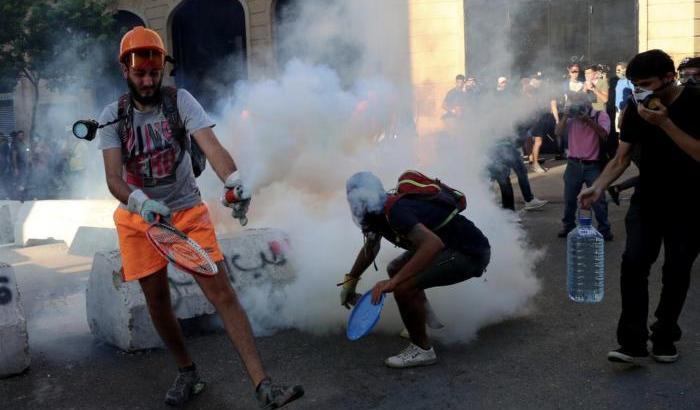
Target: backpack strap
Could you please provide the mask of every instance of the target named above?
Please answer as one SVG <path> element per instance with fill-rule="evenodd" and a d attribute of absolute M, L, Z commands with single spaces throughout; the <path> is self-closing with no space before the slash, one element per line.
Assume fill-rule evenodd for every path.
<path fill-rule="evenodd" d="M 185 151 L 190 152 L 190 142 L 186 132 L 186 130 L 181 118 L 177 104 L 177 89 L 173 87 L 165 86 L 161 88 L 161 102 L 163 115 L 165 116 L 174 138 L 177 140 L 181 147 L 181 149 L 173 169 L 175 171 L 183 160 Z"/>
<path fill-rule="evenodd" d="M 162 106 L 162 110 L 174 135 L 183 146 L 187 146 L 186 141 L 186 131 L 180 115 L 177 103 L 177 89 L 173 87 L 165 86 L 161 88 Z"/>
<path fill-rule="evenodd" d="M 385 217 L 390 228 L 389 218 L 391 210 L 398 201 L 407 194 L 401 194 L 393 192 L 394 193 L 390 192 L 384 206 L 384 213 Z M 456 215 L 460 213 L 460 209 L 456 208 L 439 224 L 433 228 L 427 227 L 433 232 L 437 231 L 447 225 Z M 392 231 L 398 238 L 402 236 L 392 229 Z M 424 199 L 429 200 L 428 197 Z M 419 198 L 421 197 L 413 196 Z"/>
<path fill-rule="evenodd" d="M 119 119 L 117 127 L 117 133 L 119 136 L 121 142 L 122 154 L 122 159 L 125 163 L 128 156 L 127 141 L 132 129 L 133 113 L 133 106 L 131 103 L 131 97 L 130 93 L 126 93 L 121 95 L 118 101 L 118 107 L 117 118 Z"/>

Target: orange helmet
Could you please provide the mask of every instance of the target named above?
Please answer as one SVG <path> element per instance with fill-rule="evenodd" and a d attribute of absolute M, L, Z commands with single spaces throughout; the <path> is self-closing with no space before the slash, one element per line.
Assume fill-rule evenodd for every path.
<path fill-rule="evenodd" d="M 125 34 L 122 38 L 120 45 L 119 61 L 132 66 L 136 66 L 142 63 L 149 62 L 157 66 L 163 67 L 166 52 L 163 41 L 160 36 L 156 31 L 140 26 L 136 26 Z M 126 62 L 126 57 L 130 57 L 130 62 Z"/>

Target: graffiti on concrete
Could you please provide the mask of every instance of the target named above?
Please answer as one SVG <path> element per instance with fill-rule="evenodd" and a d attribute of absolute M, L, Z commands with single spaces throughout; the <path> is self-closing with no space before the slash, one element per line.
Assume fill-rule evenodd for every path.
<path fill-rule="evenodd" d="M 259 262 L 248 266 L 241 263 L 242 254 L 224 255 L 224 262 L 226 266 L 226 273 L 229 279 L 232 284 L 236 283 L 235 273 L 244 273 L 253 279 L 261 279 L 265 274 L 264 270 L 271 266 L 284 266 L 287 262 L 285 251 L 288 245 L 275 241 L 270 241 L 268 244 L 268 250 L 259 252 Z M 192 276 L 188 275 L 178 278 L 174 278 L 169 275 L 168 279 L 172 293 L 172 298 L 173 308 L 177 309 L 183 295 L 188 293 L 189 286 L 195 286 L 196 282 Z"/>
<path fill-rule="evenodd" d="M 9 283 L 9 278 L 0 275 L 0 305 L 4 305 L 10 303 L 12 299 L 12 292 L 9 287 L 5 285 Z"/>
<path fill-rule="evenodd" d="M 265 269 L 268 265 L 283 266 L 285 265 L 287 261 L 282 245 L 277 241 L 272 241 L 268 243 L 271 256 L 270 258 L 265 251 L 261 251 L 259 255 L 260 257 L 260 264 L 256 266 L 242 266 L 239 261 L 241 255 L 232 255 L 230 258 L 230 263 L 236 270 L 243 272 L 248 272 Z M 226 266 L 230 269 L 228 270 L 231 271 L 230 266 Z M 227 265 L 229 264 L 227 259 Z"/>

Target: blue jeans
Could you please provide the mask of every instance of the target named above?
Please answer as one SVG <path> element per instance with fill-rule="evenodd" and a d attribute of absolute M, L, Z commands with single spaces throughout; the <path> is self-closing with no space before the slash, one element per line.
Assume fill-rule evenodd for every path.
<path fill-rule="evenodd" d="M 564 195 L 565 205 L 564 216 L 562 220 L 565 229 L 570 230 L 576 227 L 576 212 L 578 207 L 577 198 L 584 184 L 591 186 L 601 173 L 601 165 L 599 162 L 589 163 L 583 163 L 569 158 L 564 175 L 565 189 Z M 598 201 L 593 204 L 593 209 L 598 225 L 598 230 L 603 234 L 609 233 L 611 228 L 608 219 L 608 210 L 605 195 L 601 195 Z"/>
<path fill-rule="evenodd" d="M 492 149 L 491 153 L 492 161 L 488 168 L 491 179 L 495 180 L 500 187 L 502 199 L 502 207 L 508 209 L 515 210 L 513 188 L 510 179 L 511 168 L 515 172 L 523 198 L 527 202 L 531 201 L 534 197 L 532 193 L 526 169 L 521 158 L 520 154 L 514 144 L 508 141 L 501 141 Z"/>

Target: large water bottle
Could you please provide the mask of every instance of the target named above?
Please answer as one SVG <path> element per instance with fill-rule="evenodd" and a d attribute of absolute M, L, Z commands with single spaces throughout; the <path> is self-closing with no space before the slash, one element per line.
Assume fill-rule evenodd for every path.
<path fill-rule="evenodd" d="M 600 302 L 604 295 L 604 237 L 592 225 L 592 216 L 590 212 L 587 217 L 579 215 L 579 226 L 569 233 L 567 239 L 567 284 L 569 297 L 574 301 L 582 303 L 593 303 Z"/>

